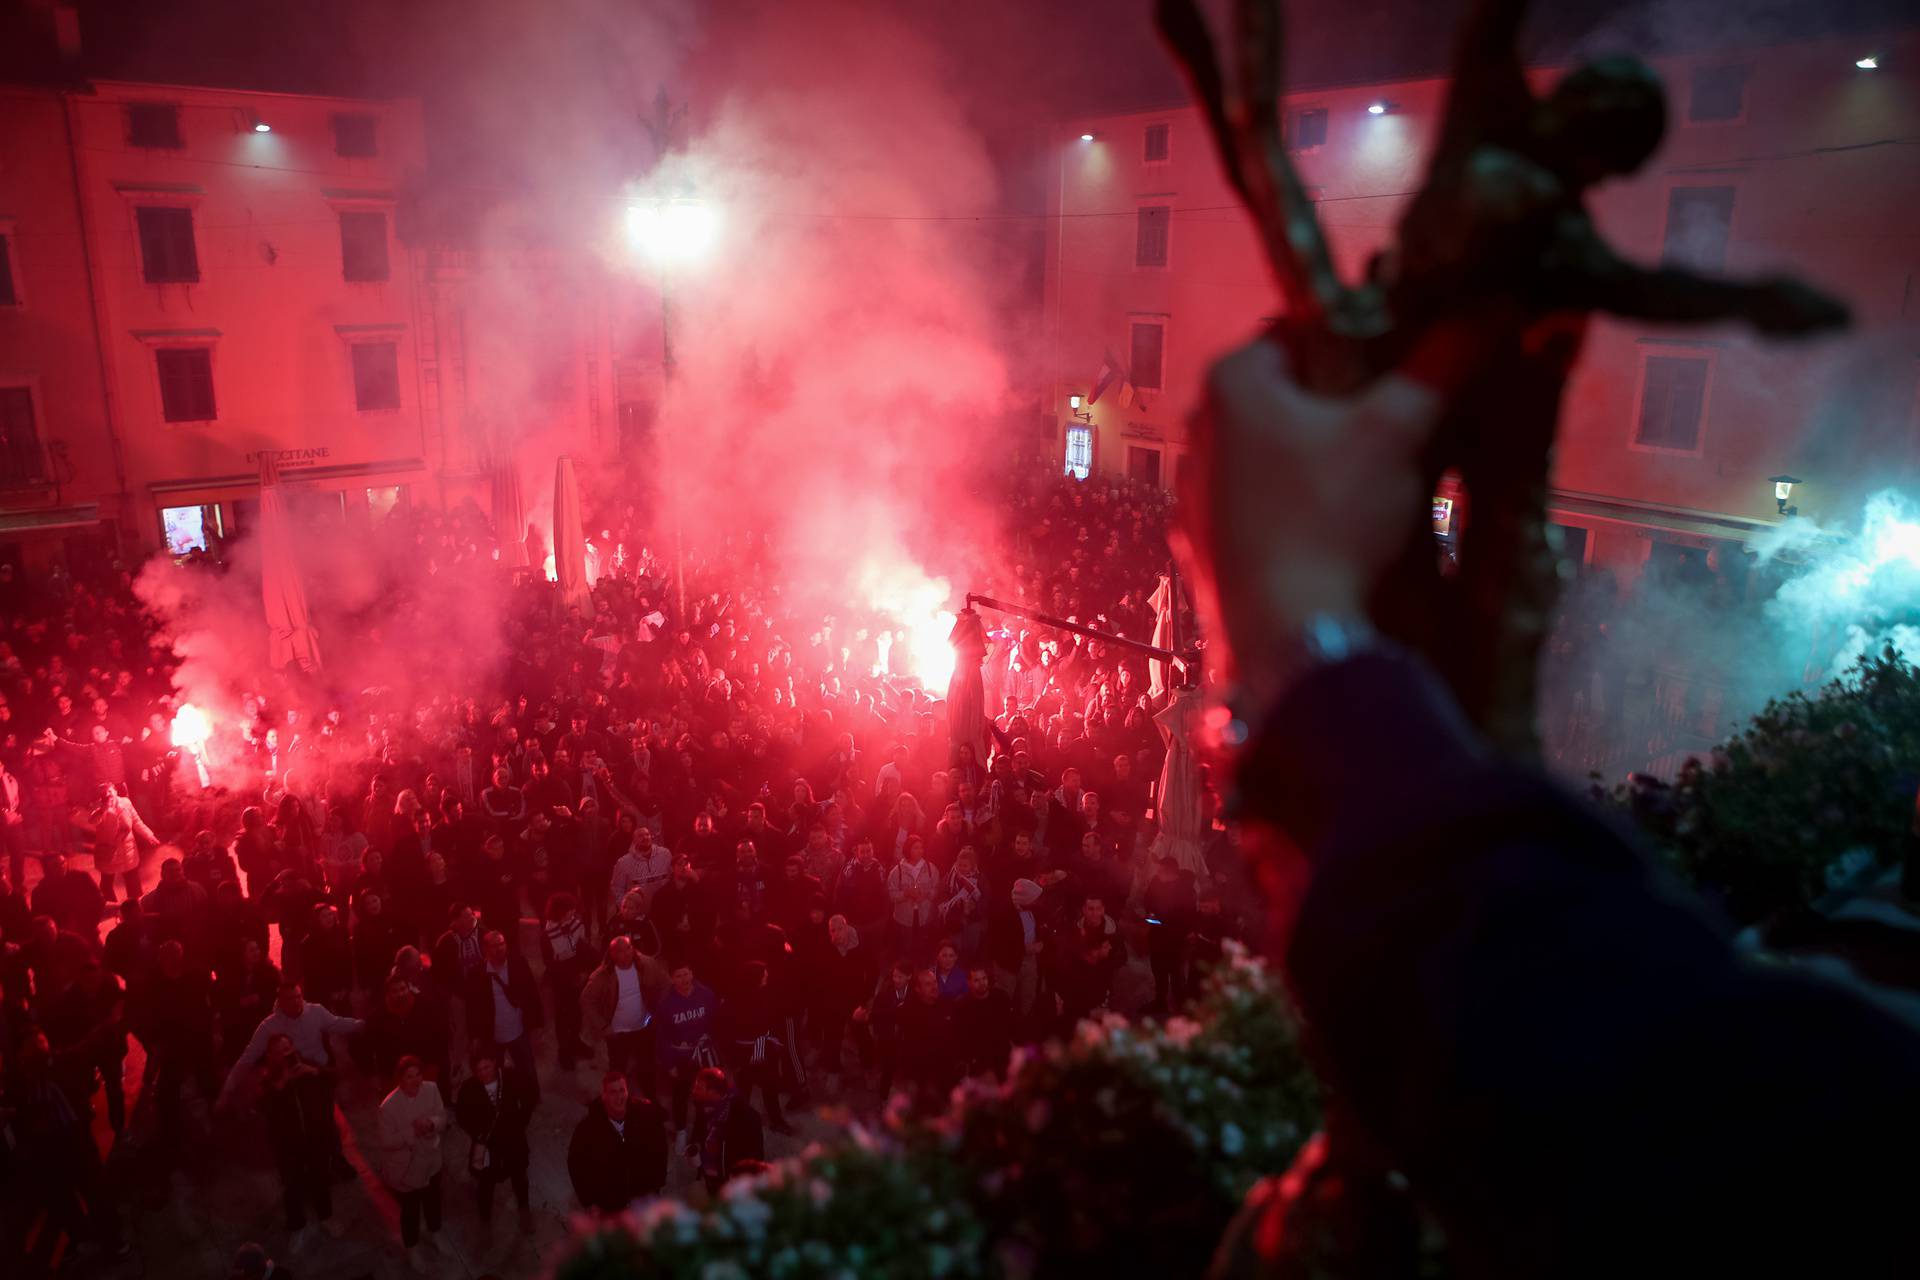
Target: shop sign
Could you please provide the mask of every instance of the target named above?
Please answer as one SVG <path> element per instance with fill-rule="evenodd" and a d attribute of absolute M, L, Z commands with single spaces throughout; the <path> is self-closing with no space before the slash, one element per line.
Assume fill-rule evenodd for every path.
<path fill-rule="evenodd" d="M 323 464 L 330 457 L 330 449 L 326 447 L 314 447 L 252 451 L 243 455 L 247 464 L 256 465 L 265 458 L 271 458 L 280 469 L 311 467 Z"/>

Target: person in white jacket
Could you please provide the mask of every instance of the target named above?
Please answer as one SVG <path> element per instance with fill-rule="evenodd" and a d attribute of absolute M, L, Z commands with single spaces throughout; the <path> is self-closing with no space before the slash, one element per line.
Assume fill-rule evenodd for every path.
<path fill-rule="evenodd" d="M 931 953 L 936 910 L 941 901 L 938 869 L 926 858 L 924 838 L 916 835 L 908 838 L 902 858 L 888 873 L 886 883 L 895 925 L 895 957 L 923 966 Z"/>
<path fill-rule="evenodd" d="M 610 901 L 617 904 L 623 901 L 628 890 L 636 887 L 644 889 L 649 899 L 670 880 L 672 856 L 667 846 L 655 842 L 652 830 L 643 823 L 636 828 L 628 850 L 614 863 L 610 884 Z"/>
<path fill-rule="evenodd" d="M 429 1244 L 438 1251 L 443 1248 L 438 1237 L 442 1221 L 442 1136 L 450 1123 L 437 1084 L 425 1079 L 421 1059 L 407 1054 L 398 1061 L 395 1086 L 379 1106 L 380 1176 L 398 1200 L 403 1251 L 408 1266 L 419 1273 L 428 1270 L 417 1251 L 423 1215 Z"/>

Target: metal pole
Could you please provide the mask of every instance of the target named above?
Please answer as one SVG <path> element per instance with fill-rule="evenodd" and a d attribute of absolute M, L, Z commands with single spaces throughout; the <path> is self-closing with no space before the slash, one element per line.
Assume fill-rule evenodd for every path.
<path fill-rule="evenodd" d="M 978 594 L 968 594 L 964 600 L 968 608 L 977 604 L 987 608 L 1021 617 L 1058 629 L 1113 645 L 1154 658 L 1186 666 L 1188 660 L 1178 652 L 1117 635 L 1017 605 L 1009 604 Z"/>
<path fill-rule="evenodd" d="M 676 363 L 672 335 L 672 317 L 671 274 L 663 265 L 660 280 L 663 385 L 663 401 L 667 398 L 675 376 Z M 680 507 L 681 492 L 676 491 L 669 500 L 674 544 L 674 567 L 676 602 L 676 628 L 687 625 L 684 559 L 683 519 Z"/>

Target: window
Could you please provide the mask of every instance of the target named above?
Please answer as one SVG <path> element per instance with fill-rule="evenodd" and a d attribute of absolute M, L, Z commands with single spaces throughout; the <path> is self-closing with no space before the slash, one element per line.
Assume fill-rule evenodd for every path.
<path fill-rule="evenodd" d="M 1545 530 L 1546 538 L 1550 551 L 1562 562 L 1578 567 L 1586 565 L 1590 531 L 1582 527 L 1549 522 Z"/>
<path fill-rule="evenodd" d="M 1692 452 L 1698 448 L 1709 372 L 1709 360 L 1698 357 L 1658 356 L 1646 358 L 1635 443 L 1645 447 Z"/>
<path fill-rule="evenodd" d="M 1133 321 L 1130 327 L 1130 381 L 1137 390 L 1161 390 L 1163 383 L 1163 365 L 1165 324 L 1158 321 Z"/>
<path fill-rule="evenodd" d="M 377 212 L 341 212 L 340 223 L 344 279 L 351 282 L 388 281 L 390 274 L 385 214 Z"/>
<path fill-rule="evenodd" d="M 1724 265 L 1736 188 L 1729 186 L 1680 186 L 1670 191 L 1662 258 L 1665 264 L 1717 270 Z"/>
<path fill-rule="evenodd" d="M 1156 488 L 1160 487 L 1162 452 L 1159 448 L 1140 446 L 1129 446 L 1127 472 L 1129 479 Z"/>
<path fill-rule="evenodd" d="M 12 236 L 0 234 L 0 306 L 11 306 L 18 305 L 20 300 L 16 285 L 11 259 Z"/>
<path fill-rule="evenodd" d="M 1159 268 L 1168 266 L 1170 206 L 1142 206 L 1138 211 L 1136 246 L 1136 266 Z"/>
<path fill-rule="evenodd" d="M 1065 473 L 1079 480 L 1086 480 L 1091 472 L 1092 456 L 1092 429 L 1084 426 L 1074 426 L 1067 428 L 1065 454 Z"/>
<path fill-rule="evenodd" d="M 171 206 L 137 207 L 136 214 L 145 281 L 152 283 L 191 283 L 200 280 L 191 209 Z"/>
<path fill-rule="evenodd" d="M 31 390 L 24 386 L 0 387 L 0 488 L 38 483 L 45 478 Z"/>
<path fill-rule="evenodd" d="M 208 534 L 210 528 L 218 528 L 218 506 L 191 505 L 187 506 L 162 508 L 161 513 L 164 536 L 168 553 L 177 557 L 185 556 L 194 551 L 207 551 L 209 544 Z"/>
<path fill-rule="evenodd" d="M 1690 80 L 1688 119 L 1689 123 L 1706 123 L 1736 121 L 1745 115 L 1745 90 L 1749 70 L 1744 64 L 1694 67 Z"/>
<path fill-rule="evenodd" d="M 400 408 L 400 386 L 397 362 L 397 344 L 390 342 L 355 343 L 351 346 L 356 406 L 361 411 L 390 410 Z"/>
<path fill-rule="evenodd" d="M 332 124 L 336 154 L 343 157 L 370 157 L 377 154 L 376 137 L 376 117 L 364 114 L 337 114 L 332 117 Z"/>
<path fill-rule="evenodd" d="M 211 421 L 217 417 L 211 368 L 211 350 L 207 346 L 178 348 L 160 348 L 155 351 L 161 390 L 163 417 L 168 422 Z"/>
<path fill-rule="evenodd" d="M 180 149 L 184 145 L 179 122 L 179 108 L 173 104 L 137 103 L 126 105 L 128 140 L 132 146 L 145 148 Z"/>
<path fill-rule="evenodd" d="M 370 518 L 377 523 L 397 511 L 407 509 L 408 489 L 406 485 L 382 487 L 370 487 L 365 490 L 365 497 Z"/>
<path fill-rule="evenodd" d="M 1145 163 L 1153 164 L 1166 163 L 1170 158 L 1170 125 L 1165 123 L 1147 125 L 1144 132 L 1143 158 Z"/>
<path fill-rule="evenodd" d="M 1324 146 L 1327 138 L 1328 111 L 1319 107 L 1289 111 L 1286 116 L 1283 132 L 1286 149 L 1295 152 L 1311 151 Z"/>

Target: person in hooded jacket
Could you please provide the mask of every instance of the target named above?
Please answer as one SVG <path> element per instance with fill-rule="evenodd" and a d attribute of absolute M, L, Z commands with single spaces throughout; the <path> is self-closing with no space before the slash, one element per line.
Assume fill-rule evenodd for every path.
<path fill-rule="evenodd" d="M 611 1070 L 603 1077 L 599 1096 L 590 1102 L 569 1143 L 567 1165 L 573 1189 L 582 1206 L 593 1213 L 616 1214 L 625 1210 L 634 1200 L 659 1193 L 666 1181 L 670 1149 L 669 1115 L 656 1101 L 632 1095 L 625 1075 Z"/>

